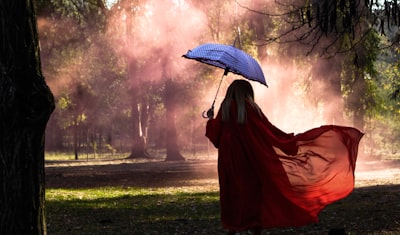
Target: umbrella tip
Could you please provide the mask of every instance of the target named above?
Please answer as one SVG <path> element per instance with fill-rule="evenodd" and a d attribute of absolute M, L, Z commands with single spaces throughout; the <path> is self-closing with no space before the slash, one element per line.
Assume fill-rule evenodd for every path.
<path fill-rule="evenodd" d="M 239 34 L 235 39 L 233 45 L 233 47 L 236 47 L 236 42 L 240 43 L 239 44 L 239 48 L 241 48 L 241 43 Z"/>

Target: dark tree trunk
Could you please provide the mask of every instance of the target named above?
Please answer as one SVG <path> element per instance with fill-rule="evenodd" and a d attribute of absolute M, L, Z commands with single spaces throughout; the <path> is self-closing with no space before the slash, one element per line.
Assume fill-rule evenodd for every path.
<path fill-rule="evenodd" d="M 175 86 L 172 80 L 168 80 L 166 84 L 165 89 L 165 96 L 166 120 L 166 148 L 167 152 L 166 161 L 181 161 L 186 159 L 181 155 L 178 145 L 178 140 L 176 124 L 176 104 L 177 106 L 176 97 L 176 91 Z"/>
<path fill-rule="evenodd" d="M 366 84 L 364 77 L 364 73 L 362 68 L 359 68 L 355 67 L 354 72 L 355 73 L 354 78 L 354 82 L 352 92 L 350 95 L 350 99 L 352 104 L 353 104 L 353 125 L 357 128 L 361 130 L 364 130 L 364 126 L 365 106 L 365 100 Z"/>
<path fill-rule="evenodd" d="M 323 59 L 316 62 L 313 66 L 312 72 L 315 77 L 321 79 L 324 84 L 325 84 L 326 88 L 324 92 L 317 91 L 321 96 L 319 97 L 324 105 L 323 115 L 328 125 L 329 124 L 339 124 L 343 123 L 343 112 L 339 111 L 343 109 L 343 103 L 341 100 L 342 95 L 341 86 L 341 74 L 342 68 L 340 62 L 333 59 Z M 337 99 L 338 102 L 334 103 L 332 101 L 333 98 Z M 331 106 L 334 105 L 335 107 Z"/>
<path fill-rule="evenodd" d="M 78 128 L 79 128 L 76 124 L 72 126 L 73 130 L 73 145 L 75 160 L 78 160 L 79 159 L 78 146 Z"/>
<path fill-rule="evenodd" d="M 0 189 L 0 234 L 46 234 L 46 229 L 44 207 L 45 196 L 44 175 L 44 136 L 45 128 L 51 113 L 54 108 L 54 102 L 52 94 L 46 84 L 42 75 L 39 52 L 36 18 L 32 0 L 0 0 L 0 7 L 0 146 Z"/>

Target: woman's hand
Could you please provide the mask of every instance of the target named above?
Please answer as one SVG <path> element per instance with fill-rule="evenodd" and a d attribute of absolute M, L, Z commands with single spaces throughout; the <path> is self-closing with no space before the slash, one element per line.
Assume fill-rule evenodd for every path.
<path fill-rule="evenodd" d="M 209 119 L 213 119 L 214 115 L 214 109 L 212 106 L 207 112 L 207 118 Z"/>

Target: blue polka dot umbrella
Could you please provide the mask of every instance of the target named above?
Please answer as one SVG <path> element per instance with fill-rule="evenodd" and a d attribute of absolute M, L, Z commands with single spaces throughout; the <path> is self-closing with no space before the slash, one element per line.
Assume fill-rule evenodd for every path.
<path fill-rule="evenodd" d="M 239 49 L 234 46 L 230 45 L 208 43 L 199 46 L 193 49 L 188 51 L 183 57 L 188 59 L 192 59 L 207 64 L 224 69 L 224 73 L 221 79 L 220 86 L 222 81 L 223 76 L 225 76 L 230 72 L 240 75 L 250 80 L 258 82 L 268 87 L 262 70 L 258 62 L 251 56 L 245 52 Z M 215 98 L 212 105 L 211 110 L 213 110 L 215 101 Z M 220 87 L 219 85 L 217 92 L 218 93 Z M 217 93 L 215 97 L 217 97 Z"/>
<path fill-rule="evenodd" d="M 255 59 L 245 52 L 231 45 L 215 44 L 211 43 L 207 43 L 199 46 L 193 49 L 188 51 L 183 57 L 189 59 L 193 59 L 198 61 L 204 63 L 224 69 L 226 74 L 230 72 L 240 75 L 250 80 L 256 81 L 267 86 L 267 84 L 262 70 L 259 64 Z"/>

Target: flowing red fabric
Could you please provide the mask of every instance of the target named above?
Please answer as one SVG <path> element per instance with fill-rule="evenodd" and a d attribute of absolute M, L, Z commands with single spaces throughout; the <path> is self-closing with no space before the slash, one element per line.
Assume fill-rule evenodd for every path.
<path fill-rule="evenodd" d="M 347 196 L 354 189 L 354 174 L 359 142 L 363 134 L 355 128 L 330 125 L 318 127 L 297 135 L 285 133 L 269 122 L 265 115 L 259 112 L 247 102 L 246 107 L 247 115 L 245 124 L 239 124 L 234 120 L 227 122 L 221 121 L 221 111 L 219 111 L 215 119 L 208 120 L 206 128 L 206 135 L 218 150 L 218 167 L 220 191 L 221 220 L 224 228 L 238 231 L 258 227 L 264 228 L 294 226 L 299 226 L 318 222 L 318 214 L 327 205 Z M 232 105 L 231 117 L 237 116 L 236 105 Z"/>

